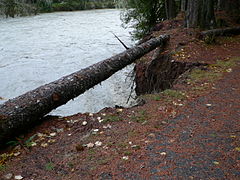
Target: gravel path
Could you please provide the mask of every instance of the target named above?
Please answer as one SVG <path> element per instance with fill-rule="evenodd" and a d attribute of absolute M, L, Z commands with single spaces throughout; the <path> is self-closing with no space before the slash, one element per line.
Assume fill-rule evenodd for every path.
<path fill-rule="evenodd" d="M 130 172 L 125 168 L 119 168 L 121 173 L 119 173 L 117 179 L 149 179 L 154 180 L 165 179 L 240 179 L 240 77 L 240 64 L 238 61 L 238 65 L 219 82 L 215 85 L 215 89 L 206 96 L 197 99 L 189 103 L 183 112 L 175 118 L 167 121 L 169 122 L 161 132 L 155 131 L 149 139 L 152 143 L 148 145 L 146 152 L 140 156 L 135 158 L 131 164 L 135 164 L 135 168 L 134 172 Z M 112 176 L 106 174 L 101 179 L 106 179 Z"/>

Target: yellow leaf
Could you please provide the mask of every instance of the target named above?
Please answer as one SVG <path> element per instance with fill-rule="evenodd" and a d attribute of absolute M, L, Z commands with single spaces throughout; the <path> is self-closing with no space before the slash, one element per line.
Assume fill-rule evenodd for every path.
<path fill-rule="evenodd" d="M 235 150 L 240 152 L 240 147 L 236 147 Z"/>

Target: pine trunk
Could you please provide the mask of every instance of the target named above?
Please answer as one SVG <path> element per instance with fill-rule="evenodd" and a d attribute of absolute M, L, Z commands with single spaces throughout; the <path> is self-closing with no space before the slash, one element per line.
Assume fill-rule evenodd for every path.
<path fill-rule="evenodd" d="M 172 19 L 176 17 L 176 5 L 174 0 L 165 0 L 166 15 L 167 19 Z"/>
<path fill-rule="evenodd" d="M 154 38 L 146 42 L 117 55 L 86 68 L 55 81 L 28 92 L 25 94 L 10 100 L 6 102 L 2 105 L 0 105 L 0 145 L 3 145 L 4 141 L 25 131 L 35 124 L 43 117 L 54 109 L 66 103 L 70 100 L 78 96 L 108 78 L 116 72 L 120 70 L 154 49 L 159 46 L 163 46 L 169 39 L 169 35 L 163 35 L 157 38 Z"/>

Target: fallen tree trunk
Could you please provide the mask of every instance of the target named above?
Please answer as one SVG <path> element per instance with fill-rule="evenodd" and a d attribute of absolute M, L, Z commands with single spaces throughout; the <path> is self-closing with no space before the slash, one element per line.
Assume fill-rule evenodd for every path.
<path fill-rule="evenodd" d="M 232 28 L 218 29 L 216 29 L 210 30 L 201 32 L 199 38 L 204 40 L 210 37 L 224 36 L 235 35 L 239 35 L 240 33 L 240 27 L 236 27 Z"/>
<path fill-rule="evenodd" d="M 94 86 L 105 80 L 115 73 L 133 62 L 154 49 L 159 46 L 164 46 L 169 39 L 169 35 L 164 35 L 152 39 L 144 43 L 127 50 L 122 53 L 100 62 L 50 83 L 42 86 L 34 90 L 27 92 L 27 93 L 13 99 L 9 100 L 2 105 L 0 105 L 0 145 L 3 145 L 3 142 L 10 138 L 19 134 L 28 129 L 37 122 L 43 117 L 51 111 L 56 108 L 66 103 L 70 100 L 78 96 Z"/>

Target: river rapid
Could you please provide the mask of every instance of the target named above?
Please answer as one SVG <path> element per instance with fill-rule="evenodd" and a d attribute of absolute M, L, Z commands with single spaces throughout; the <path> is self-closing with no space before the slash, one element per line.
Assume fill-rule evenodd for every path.
<path fill-rule="evenodd" d="M 40 86 L 55 80 L 93 64 L 117 54 L 125 50 L 111 32 L 115 33 L 126 45 L 133 46 L 129 32 L 132 29 L 125 29 L 121 27 L 120 10 L 103 10 L 78 11 L 74 12 L 62 12 L 41 14 L 36 16 L 11 18 L 6 19 L 1 17 L 0 22 L 0 97 L 5 98 L 0 100 L 0 103 L 4 103 L 8 99 L 16 97 Z M 107 80 L 96 86 L 73 100 L 53 111 L 51 114 L 65 116 L 75 114 L 81 112 L 96 112 L 106 107 L 112 107 L 116 105 L 127 107 L 137 104 L 135 100 L 131 98 L 128 104 L 127 102 L 131 89 L 132 80 L 127 77 L 133 69 L 133 65 L 131 65 L 115 74 Z"/>

